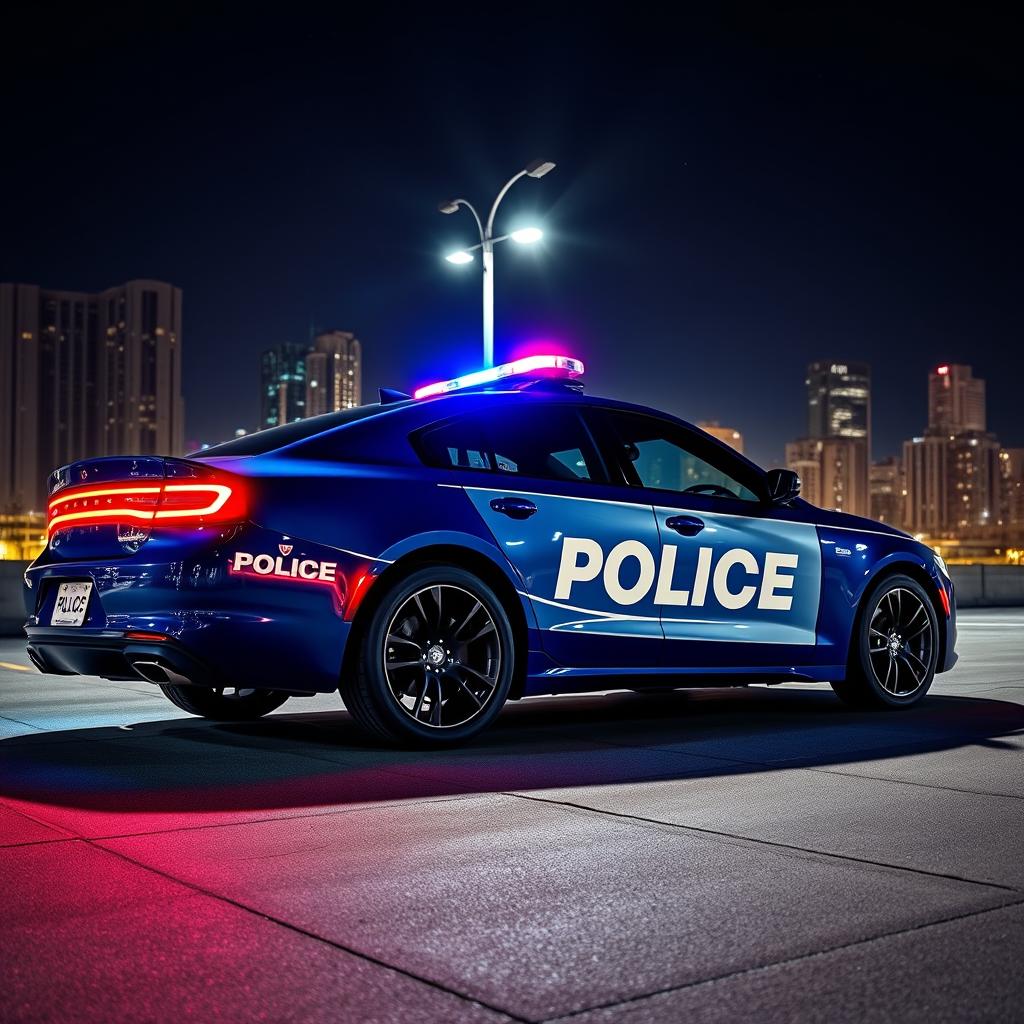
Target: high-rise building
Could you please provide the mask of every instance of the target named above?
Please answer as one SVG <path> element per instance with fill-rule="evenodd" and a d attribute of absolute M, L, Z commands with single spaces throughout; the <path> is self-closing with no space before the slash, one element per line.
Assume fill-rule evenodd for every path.
<path fill-rule="evenodd" d="M 1003 496 L 1003 523 L 1012 528 L 1024 528 L 1024 448 L 1005 448 L 1000 453 L 1001 485 Z"/>
<path fill-rule="evenodd" d="M 311 416 L 355 407 L 361 404 L 361 344 L 353 333 L 338 330 L 319 333 L 314 339 L 312 349 L 305 357 L 306 381 L 305 416 Z"/>
<path fill-rule="evenodd" d="M 734 428 L 721 426 L 717 421 L 704 421 L 696 424 L 698 428 L 730 446 L 740 453 L 744 452 L 744 442 L 742 433 Z"/>
<path fill-rule="evenodd" d="M 942 364 L 929 374 L 928 385 L 928 430 L 933 432 L 956 433 L 966 431 L 984 432 L 986 428 L 986 401 L 984 380 L 973 378 L 972 366 L 955 364 Z"/>
<path fill-rule="evenodd" d="M 813 504 L 859 515 L 867 515 L 869 503 L 867 481 L 866 448 L 863 439 L 836 437 L 816 439 L 806 438 L 786 445 L 786 463 L 788 468 L 796 472 L 801 478 L 801 495 Z"/>
<path fill-rule="evenodd" d="M 997 525 L 1001 521 L 1003 504 L 998 440 L 991 434 L 978 431 L 966 431 L 955 434 L 930 433 L 903 443 L 907 478 L 906 523 L 909 529 L 934 536 L 966 534 L 977 528 Z"/>
<path fill-rule="evenodd" d="M 260 429 L 272 427 L 302 419 L 306 417 L 306 362 L 307 346 L 293 343 L 284 343 L 261 353 L 261 396 Z"/>
<path fill-rule="evenodd" d="M 902 461 L 897 457 L 890 457 L 871 465 L 869 473 L 870 485 L 870 516 L 877 521 L 899 526 L 904 522 L 905 486 Z"/>
<path fill-rule="evenodd" d="M 27 284 L 0 284 L 0 505 L 15 511 L 44 510 L 46 477 L 55 467 L 84 457 L 133 453 L 179 455 L 183 452 L 184 406 L 181 391 L 181 290 L 162 281 L 136 280 L 98 294 L 50 290 Z"/>
<path fill-rule="evenodd" d="M 870 397 L 870 367 L 864 363 L 853 363 L 818 361 L 808 365 L 806 380 L 808 407 L 808 438 L 844 437 L 864 439 L 870 457 L 871 402 Z"/>
<path fill-rule="evenodd" d="M 1003 516 L 1002 473 L 999 442 L 994 435 L 985 430 L 985 381 L 973 377 L 970 366 L 943 364 L 928 375 L 929 425 L 924 435 L 904 443 L 904 462 L 906 473 L 905 523 L 910 530 L 934 536 L 966 535 L 979 528 L 999 525 Z"/>
<path fill-rule="evenodd" d="M 805 382 L 808 405 L 808 436 L 787 446 L 787 465 L 801 476 L 803 494 L 813 503 L 859 515 L 867 515 L 869 511 L 869 473 L 871 437 L 870 369 L 867 364 L 818 361 L 808 365 Z"/>

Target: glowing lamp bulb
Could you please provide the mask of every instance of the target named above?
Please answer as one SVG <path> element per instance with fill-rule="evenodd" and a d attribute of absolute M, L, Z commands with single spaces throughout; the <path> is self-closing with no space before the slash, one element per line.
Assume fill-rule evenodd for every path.
<path fill-rule="evenodd" d="M 543 236 L 543 231 L 536 227 L 525 227 L 512 232 L 509 237 L 514 241 L 520 244 L 530 244 L 541 240 Z"/>
<path fill-rule="evenodd" d="M 445 257 L 448 262 L 457 265 L 463 265 L 473 261 L 474 258 L 471 253 L 464 251 L 457 251 L 450 254 Z"/>

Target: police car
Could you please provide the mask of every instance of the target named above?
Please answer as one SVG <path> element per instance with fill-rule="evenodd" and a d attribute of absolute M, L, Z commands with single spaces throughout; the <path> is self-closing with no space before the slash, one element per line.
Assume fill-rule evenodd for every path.
<path fill-rule="evenodd" d="M 940 556 L 893 527 L 810 505 L 799 497 L 799 480 L 791 471 L 762 469 L 690 424 L 654 410 L 583 394 L 579 359 L 542 355 L 419 389 L 413 396 L 383 389 L 380 403 L 279 426 L 183 458 L 101 457 L 64 466 L 49 478 L 48 546 L 25 573 L 29 656 L 41 671 L 151 681 L 183 710 L 213 719 L 259 718 L 293 697 L 337 690 L 358 724 L 380 741 L 427 744 L 463 741 L 491 724 L 508 698 L 594 690 L 821 681 L 852 706 L 899 708 L 914 705 L 956 660 L 953 586 Z"/>

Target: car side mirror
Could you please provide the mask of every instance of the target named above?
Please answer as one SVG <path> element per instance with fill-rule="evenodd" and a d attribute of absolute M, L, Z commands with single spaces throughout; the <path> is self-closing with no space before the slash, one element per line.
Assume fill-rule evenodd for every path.
<path fill-rule="evenodd" d="M 766 473 L 766 481 L 770 505 L 788 505 L 800 495 L 801 482 L 797 473 L 787 469 L 772 469 Z"/>

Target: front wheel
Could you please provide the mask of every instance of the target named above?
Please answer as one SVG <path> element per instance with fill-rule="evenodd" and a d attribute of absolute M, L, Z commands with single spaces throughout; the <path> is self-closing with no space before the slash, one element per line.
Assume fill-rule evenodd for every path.
<path fill-rule="evenodd" d="M 361 635 L 358 670 L 339 687 L 346 707 L 364 731 L 387 742 L 426 746 L 442 746 L 464 741 L 486 728 L 498 715 L 508 695 L 514 671 L 513 629 L 502 603 L 489 586 L 473 574 L 456 567 L 434 566 L 416 571 L 387 590 Z"/>
<path fill-rule="evenodd" d="M 241 688 L 209 688 L 189 685 L 183 686 L 161 684 L 160 688 L 171 702 L 186 712 L 216 721 L 233 721 L 258 719 L 286 703 L 289 695 L 273 691 Z"/>
<path fill-rule="evenodd" d="M 938 655 L 938 620 L 932 603 L 923 587 L 909 576 L 895 575 L 885 579 L 867 596 L 858 621 L 857 631 L 852 639 L 847 679 L 831 684 L 834 691 L 845 702 L 855 707 L 898 708 L 911 706 L 921 700 L 928 691 L 934 678 Z"/>

